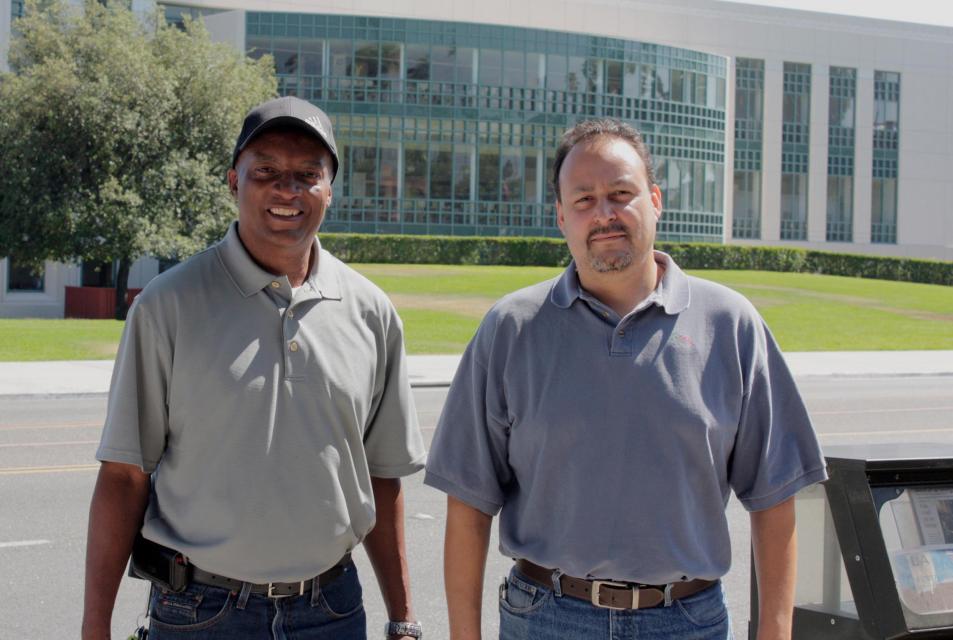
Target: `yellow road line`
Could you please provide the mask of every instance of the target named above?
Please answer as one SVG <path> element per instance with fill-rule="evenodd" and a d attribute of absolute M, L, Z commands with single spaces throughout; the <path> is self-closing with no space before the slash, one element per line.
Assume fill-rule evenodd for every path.
<path fill-rule="evenodd" d="M 901 413 L 941 411 L 946 411 L 953 410 L 953 406 L 942 406 L 938 407 L 924 407 L 902 408 L 874 409 L 851 409 L 839 410 L 817 411 L 808 411 L 812 415 L 838 415 L 861 414 Z"/>
<path fill-rule="evenodd" d="M 0 476 L 5 475 L 21 475 L 47 473 L 57 473 L 86 471 L 99 470 L 100 464 L 86 464 L 84 465 L 69 465 L 53 466 L 31 467 L 0 467 Z"/>
<path fill-rule="evenodd" d="M 76 423 L 40 424 L 20 424 L 4 425 L 0 424 L 0 432 L 16 430 L 45 429 L 62 429 L 85 428 L 102 428 L 103 422 L 78 422 Z"/>
<path fill-rule="evenodd" d="M 77 445 L 83 445 L 98 444 L 99 440 L 85 440 L 81 441 L 64 441 L 42 442 L 9 443 L 0 444 L 0 448 L 34 447 L 72 446 Z"/>
<path fill-rule="evenodd" d="M 946 433 L 953 434 L 953 427 L 942 427 L 938 428 L 905 429 L 891 430 L 874 430 L 843 432 L 827 432 L 818 434 L 819 438 L 842 437 L 856 437 L 860 436 L 873 437 L 888 435 L 891 436 L 900 435 L 923 434 L 942 434 Z"/>

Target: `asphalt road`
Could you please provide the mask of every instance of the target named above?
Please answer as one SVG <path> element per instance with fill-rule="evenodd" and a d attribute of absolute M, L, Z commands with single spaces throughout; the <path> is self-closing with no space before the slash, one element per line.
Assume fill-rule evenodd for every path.
<path fill-rule="evenodd" d="M 93 457 L 105 411 L 104 397 L 42 398 L 0 398 L 0 640 L 76 637 L 81 615 L 84 552 L 88 506 L 97 466 Z M 926 442 L 953 443 L 953 377 L 807 378 L 799 381 L 823 444 Z M 416 609 L 430 639 L 447 639 L 447 627 L 442 588 L 442 538 L 445 496 L 422 485 L 420 474 L 406 480 L 407 537 Z M 729 506 L 729 521 L 733 537 L 734 563 L 726 582 L 736 637 L 743 638 L 747 628 L 749 553 L 746 515 L 734 500 Z M 122 585 L 114 619 L 115 638 L 126 638 L 144 614 L 146 588 L 143 582 L 127 579 Z M 496 637 L 496 587 L 511 563 L 491 549 L 485 592 L 485 638 Z M 363 572 L 371 638 L 378 638 L 386 617 L 365 557 L 357 553 L 358 571 Z M 445 389 L 416 389 L 415 396 L 428 443 L 444 399 Z"/>

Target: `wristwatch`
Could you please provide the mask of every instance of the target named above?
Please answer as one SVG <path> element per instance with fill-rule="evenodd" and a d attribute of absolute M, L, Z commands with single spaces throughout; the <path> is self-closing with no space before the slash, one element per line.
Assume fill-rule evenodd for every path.
<path fill-rule="evenodd" d="M 412 638 L 419 639 L 423 637 L 421 624 L 419 622 L 401 621 L 389 621 L 385 626 L 385 637 L 396 636 L 408 636 Z"/>

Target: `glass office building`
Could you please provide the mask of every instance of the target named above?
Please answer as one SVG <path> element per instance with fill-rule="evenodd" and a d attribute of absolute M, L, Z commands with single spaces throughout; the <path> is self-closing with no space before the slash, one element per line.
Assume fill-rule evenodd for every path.
<path fill-rule="evenodd" d="M 247 12 L 245 44 L 250 56 L 273 55 L 282 95 L 296 95 L 320 105 L 332 117 L 343 167 L 335 183 L 335 204 L 323 228 L 328 231 L 470 235 L 557 235 L 550 178 L 553 156 L 563 131 L 579 120 L 604 116 L 624 119 L 642 131 L 654 155 L 657 177 L 666 199 L 658 234 L 662 239 L 722 242 L 724 221 L 725 105 L 727 62 L 725 57 L 648 43 L 535 29 L 453 22 L 332 15 Z"/>

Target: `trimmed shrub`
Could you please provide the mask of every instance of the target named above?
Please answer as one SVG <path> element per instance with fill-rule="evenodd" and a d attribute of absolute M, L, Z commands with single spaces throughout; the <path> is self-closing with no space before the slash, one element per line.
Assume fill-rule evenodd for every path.
<path fill-rule="evenodd" d="M 948 261 L 857 255 L 785 247 L 659 242 L 657 248 L 670 254 L 680 266 L 690 269 L 760 270 L 765 271 L 800 272 L 936 284 L 953 286 L 953 262 Z M 474 237 L 330 233 L 321 235 L 322 246 L 347 262 L 371 263 L 448 264 L 528 266 L 566 266 L 569 262 L 570 256 L 563 238 L 517 237 Z"/>

